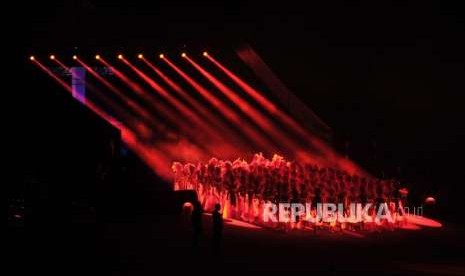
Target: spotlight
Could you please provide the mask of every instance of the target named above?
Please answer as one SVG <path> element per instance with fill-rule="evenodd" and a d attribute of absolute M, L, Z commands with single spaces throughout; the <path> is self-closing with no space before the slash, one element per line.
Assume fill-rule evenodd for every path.
<path fill-rule="evenodd" d="M 97 54 L 95 57 L 95 59 L 99 60 L 100 59 L 100 55 Z"/>
<path fill-rule="evenodd" d="M 55 59 L 55 56 L 54 55 L 50 55 L 50 59 L 53 60 Z"/>
<path fill-rule="evenodd" d="M 120 53 L 117 57 L 119 58 L 117 59 L 123 59 L 123 55 L 121 54 Z"/>
<path fill-rule="evenodd" d="M 77 55 L 74 55 L 72 56 L 73 60 L 77 60 Z"/>
<path fill-rule="evenodd" d="M 184 52 L 180 55 L 185 58 L 186 56 L 186 52 L 185 54 Z"/>
<path fill-rule="evenodd" d="M 32 61 L 36 60 L 35 59 L 35 57 L 34 56 L 30 56 L 30 58 L 28 58 Z"/>
<path fill-rule="evenodd" d="M 425 199 L 425 203 L 428 205 L 434 205 L 436 203 L 436 199 L 434 197 L 430 196 Z"/>
<path fill-rule="evenodd" d="M 203 56 L 208 56 L 208 52 L 204 51 L 203 54 Z"/>
<path fill-rule="evenodd" d="M 159 57 L 159 58 L 163 59 L 164 58 L 164 54 L 160 54 Z"/>
<path fill-rule="evenodd" d="M 138 57 L 139 59 L 143 59 L 143 54 L 139 54 Z"/>

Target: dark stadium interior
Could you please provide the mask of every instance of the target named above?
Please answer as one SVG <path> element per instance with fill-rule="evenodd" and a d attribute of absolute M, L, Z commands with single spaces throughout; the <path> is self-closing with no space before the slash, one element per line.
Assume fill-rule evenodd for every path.
<path fill-rule="evenodd" d="M 9 212 L 7 240 L 10 270 L 20 273 L 56 273 L 161 274 L 165 271 L 212 274 L 234 273 L 246 271 L 308 271 L 333 275 L 356 272 L 404 275 L 464 275 L 464 177 L 463 168 L 465 129 L 463 125 L 465 89 L 465 27 L 463 8 L 439 1 L 371 2 L 352 1 L 303 3 L 275 2 L 250 4 L 245 1 L 236 1 L 232 4 L 128 1 L 120 4 L 89 0 L 60 3 L 35 2 L 12 10 L 21 10 L 20 41 L 16 50 L 14 73 L 7 82 L 11 82 L 16 99 L 14 105 L 14 151 L 19 148 L 14 167 L 20 177 L 7 181 Z M 317 236 L 294 233 L 263 232 L 232 226 L 225 227 L 223 251 L 219 256 L 203 245 L 198 249 L 191 249 L 190 233 L 180 215 L 179 202 L 193 194 L 174 194 L 171 184 L 152 171 L 138 156 L 125 146 L 117 129 L 63 91 L 61 87 L 31 64 L 29 56 L 34 55 L 49 63 L 46 58 L 53 53 L 69 65 L 73 55 L 81 56 L 98 66 L 94 56 L 98 53 L 116 63 L 116 54 L 133 55 L 157 55 L 162 52 L 173 56 L 182 53 L 209 51 L 218 56 L 250 83 L 264 91 L 268 90 L 237 57 L 234 51 L 243 45 L 250 45 L 291 91 L 331 128 L 331 146 L 378 178 L 395 178 L 409 188 L 411 202 L 420 204 L 426 195 L 433 195 L 438 201 L 428 215 L 444 223 L 441 229 L 375 233 L 364 238 L 346 237 L 323 233 Z M 24 220 L 10 218 L 11 212 L 19 212 Z M 206 229 L 210 222 L 208 216 L 205 220 Z"/>

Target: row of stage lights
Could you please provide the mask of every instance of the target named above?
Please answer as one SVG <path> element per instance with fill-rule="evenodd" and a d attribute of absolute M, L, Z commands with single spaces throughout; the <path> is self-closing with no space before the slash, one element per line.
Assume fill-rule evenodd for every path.
<path fill-rule="evenodd" d="M 52 54 L 49 57 L 50 60 L 55 60 L 56 58 L 56 56 Z M 138 53 L 137 58 L 141 59 L 145 58 L 143 54 L 139 54 Z M 118 59 L 122 59 L 125 57 L 121 54 L 118 54 L 117 57 Z M 101 56 L 97 54 L 95 57 L 96 60 L 100 60 L 101 58 Z M 182 54 L 181 52 L 181 57 L 185 58 L 187 55 L 184 51 Z M 208 56 L 208 52 L 205 51 L 201 54 L 204 56 Z M 159 58 L 162 59 L 166 56 L 163 54 L 159 54 Z M 75 60 L 77 60 L 78 56 L 77 55 L 73 55 L 72 58 Z M 35 60 L 35 56 L 30 56 L 30 60 L 33 61 Z"/>

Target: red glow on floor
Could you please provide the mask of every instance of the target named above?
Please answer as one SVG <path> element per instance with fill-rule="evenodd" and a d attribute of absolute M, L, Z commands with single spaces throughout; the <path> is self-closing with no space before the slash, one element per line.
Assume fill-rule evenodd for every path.
<path fill-rule="evenodd" d="M 442 224 L 439 222 L 435 220 L 421 216 L 417 216 L 411 215 L 405 217 L 407 222 L 411 224 L 416 224 L 414 225 L 420 226 L 436 228 L 442 227 Z"/>
<path fill-rule="evenodd" d="M 405 230 L 412 230 L 417 231 L 415 230 L 419 230 L 423 229 L 421 227 L 414 224 L 408 223 L 404 223 L 406 224 L 402 224 L 398 227 Z"/>
<path fill-rule="evenodd" d="M 224 218 L 224 223 L 231 226 L 235 227 L 244 228 L 251 230 L 258 230 L 263 229 L 262 227 L 246 222 L 240 220 Z M 209 213 L 205 213 L 206 216 L 211 216 L 211 214 Z M 226 217 L 228 216 L 224 216 L 222 217 Z"/>

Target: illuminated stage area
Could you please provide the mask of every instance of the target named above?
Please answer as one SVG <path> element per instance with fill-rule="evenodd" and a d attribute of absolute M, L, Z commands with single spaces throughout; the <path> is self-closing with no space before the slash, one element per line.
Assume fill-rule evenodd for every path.
<path fill-rule="evenodd" d="M 49 76 L 77 100 L 120 131 L 123 142 L 160 177 L 173 183 L 173 191 L 192 190 L 196 192 L 200 208 L 211 213 L 218 203 L 223 218 L 240 220 L 269 228 L 288 230 L 292 229 L 313 230 L 319 228 L 361 230 L 433 227 L 441 227 L 440 223 L 422 217 L 423 207 L 412 207 L 407 204 L 408 189 L 393 179 L 380 179 L 372 176 L 332 148 L 321 129 L 309 127 L 291 115 L 293 111 L 277 103 L 272 97 L 253 87 L 207 52 L 195 57 L 183 52 L 176 58 L 169 58 L 167 54 L 152 55 L 137 54 L 133 59 L 118 53 L 115 60 L 100 54 L 94 55 L 93 64 L 78 55 L 72 55 L 72 62 L 65 64 L 58 55 L 50 54 L 48 65 L 31 55 L 30 61 Z M 239 56 L 250 55 L 242 61 L 248 62 L 260 60 L 252 48 L 237 51 Z M 336 210 L 331 219 L 320 217 L 332 210 Z M 424 203 L 435 205 L 435 199 L 430 196 Z M 322 122 L 310 113 L 316 125 Z M 282 204 L 289 204 L 281 209 Z M 264 157 L 273 155 L 271 159 Z"/>
<path fill-rule="evenodd" d="M 465 275 L 465 175 L 463 167 L 465 152 L 465 27 L 465 11 L 459 1 L 227 1 L 136 1 L 75 0 L 71 1 L 14 1 L 3 6 L 8 29 L 16 38 L 4 40 L 15 49 L 3 52 L 14 65 L 5 67 L 4 99 L 11 128 L 4 132 L 13 142 L 4 145 L 13 153 L 3 169 L 14 174 L 5 182 L 8 197 L 7 270 L 11 275 L 165 275 L 275 275 L 420 275 L 424 276 Z"/>
<path fill-rule="evenodd" d="M 299 229 L 304 230 L 322 228 L 334 230 L 364 230 L 406 228 L 421 230 L 421 226 L 430 227 L 441 227 L 441 224 L 416 212 L 410 213 L 407 207 L 407 189 L 400 187 L 398 181 L 361 177 L 331 168 L 319 168 L 315 165 L 290 162 L 275 154 L 271 160 L 266 158 L 261 154 L 255 154 L 251 162 L 239 159 L 232 162 L 213 158 L 206 163 L 188 164 L 174 163 L 172 168 L 174 173 L 174 190 L 195 190 L 198 196 L 199 207 L 209 212 L 213 211 L 215 204 L 220 204 L 224 218 L 237 219 L 269 228 L 284 230 Z M 325 212 L 330 212 L 325 204 L 334 206 L 332 218 L 324 217 Z M 276 207 L 270 216 L 273 205 L 286 204 L 283 208 Z M 365 207 L 365 215 L 360 214 Z M 357 210 L 356 203 L 360 205 Z"/>

